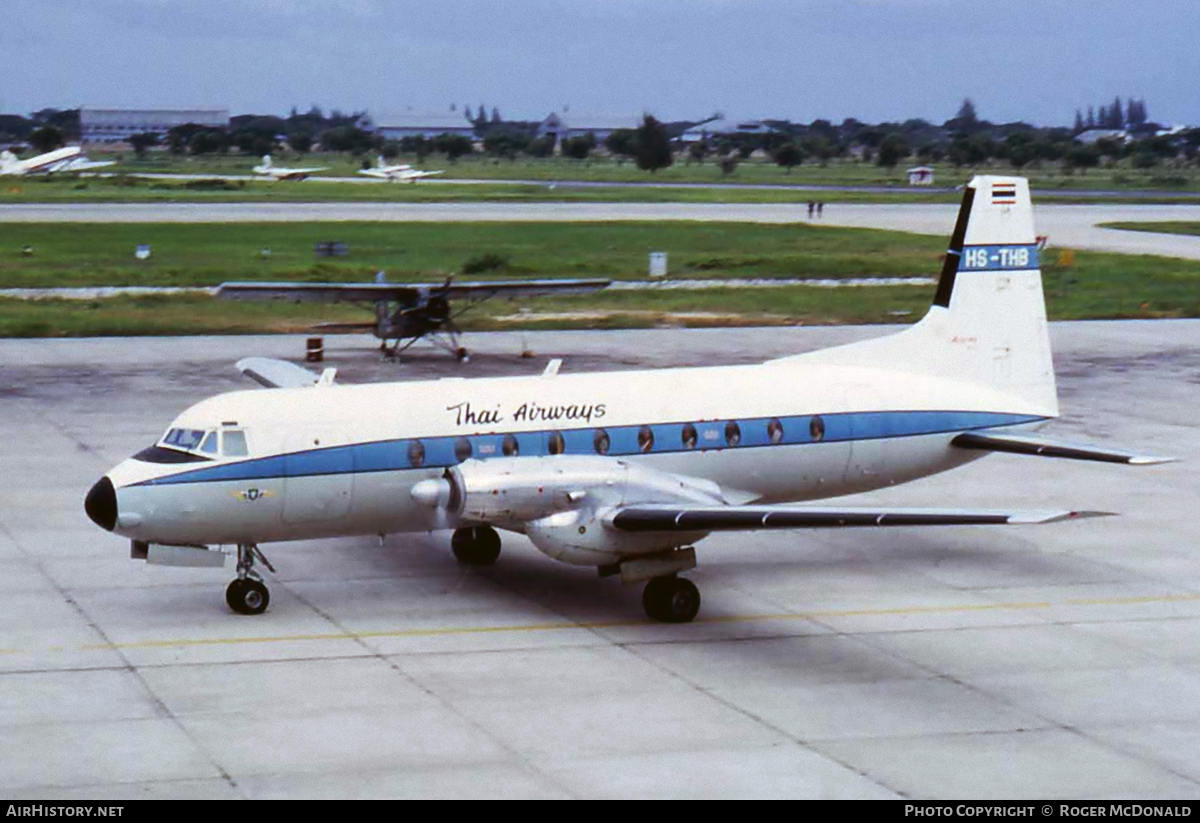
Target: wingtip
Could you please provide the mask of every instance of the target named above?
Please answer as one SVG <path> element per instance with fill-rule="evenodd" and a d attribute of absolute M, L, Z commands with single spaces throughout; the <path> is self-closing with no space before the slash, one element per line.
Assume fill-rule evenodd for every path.
<path fill-rule="evenodd" d="M 1175 457 L 1155 456 L 1132 456 L 1127 463 L 1130 465 L 1155 465 L 1169 463 L 1180 462 L 1180 458 Z"/>
<path fill-rule="evenodd" d="M 1008 522 L 1012 524 L 1045 524 L 1092 518 L 1118 516 L 1116 512 L 1089 510 L 1068 511 L 1032 512 L 1011 516 Z"/>

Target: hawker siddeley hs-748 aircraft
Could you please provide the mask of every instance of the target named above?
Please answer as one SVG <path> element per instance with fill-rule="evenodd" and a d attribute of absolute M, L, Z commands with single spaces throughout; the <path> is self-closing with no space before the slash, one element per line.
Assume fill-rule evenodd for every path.
<path fill-rule="evenodd" d="M 256 614 L 268 607 L 268 591 L 255 568 L 263 542 L 453 529 L 452 551 L 465 564 L 492 564 L 501 552 L 497 529 L 520 533 L 551 558 L 645 584 L 643 602 L 648 616 L 666 622 L 689 622 L 700 608 L 698 588 L 678 574 L 696 566 L 695 543 L 713 532 L 736 530 L 1048 523 L 1104 513 L 1066 510 L 920 509 L 826 506 L 801 503 L 884 487 L 952 469 L 994 451 L 1131 464 L 1166 461 L 1097 447 L 1056 443 L 1030 433 L 1059 414 L 1028 186 L 1023 178 L 977 177 L 968 183 L 932 308 L 920 323 L 895 335 L 750 365 L 566 375 L 552 365 L 540 376 L 339 386 L 280 360 L 239 364 L 280 388 L 233 392 L 205 400 L 179 415 L 159 442 L 116 466 L 88 492 L 84 508 L 97 525 L 131 539 L 133 557 L 182 565 L 223 565 L 221 546 L 236 546 L 237 577 L 227 589 L 227 602 L 236 613 Z"/>
<path fill-rule="evenodd" d="M 443 283 L 388 283 L 383 272 L 379 272 L 374 283 L 227 282 L 218 287 L 217 296 L 229 299 L 278 299 L 296 301 L 353 302 L 373 304 L 376 316 L 375 322 L 351 323 L 319 323 L 314 329 L 335 332 L 369 332 L 382 341 L 380 351 L 393 358 L 423 337 L 464 361 L 469 353 L 459 342 L 460 332 L 454 319 L 482 301 L 495 297 L 515 299 L 552 295 L 578 295 L 606 288 L 612 281 L 597 279 L 571 279 L 455 282 L 450 277 Z M 452 310 L 451 301 L 464 301 L 457 311 Z"/>

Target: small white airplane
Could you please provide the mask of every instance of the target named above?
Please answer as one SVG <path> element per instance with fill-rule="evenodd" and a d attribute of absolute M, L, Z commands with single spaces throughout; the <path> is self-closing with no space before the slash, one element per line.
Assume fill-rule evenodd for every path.
<path fill-rule="evenodd" d="M 278 167 L 273 164 L 271 154 L 262 156 L 262 163 L 251 170 L 256 174 L 263 175 L 275 180 L 303 180 L 312 174 L 324 170 L 328 167 L 296 168 L 290 168 Z"/>
<path fill-rule="evenodd" d="M 387 165 L 383 157 L 378 155 L 376 167 L 369 169 L 361 169 L 358 173 L 363 175 L 387 180 L 393 182 L 415 182 L 420 179 L 445 173 L 442 171 L 426 171 L 416 170 L 409 164 Z"/>
<path fill-rule="evenodd" d="M 90 161 L 83 154 L 79 146 L 68 146 L 24 160 L 20 159 L 10 151 L 0 152 L 0 175 L 23 176 L 33 174 L 45 174 L 77 172 L 113 165 L 115 161 Z"/>
<path fill-rule="evenodd" d="M 344 385 L 281 361 L 250 357 L 238 367 L 269 388 L 221 394 L 183 411 L 157 443 L 116 466 L 86 494 L 85 511 L 98 526 L 131 539 L 133 557 L 164 564 L 220 567 L 235 545 L 237 577 L 226 590 L 227 604 L 239 614 L 264 612 L 270 595 L 255 567 L 266 542 L 453 529 L 452 551 L 462 564 L 491 564 L 501 551 L 498 529 L 523 534 L 548 557 L 645 585 L 642 604 L 651 619 L 690 622 L 701 607 L 698 588 L 678 574 L 696 566 L 695 543 L 714 531 L 860 527 L 1042 524 L 1107 514 L 1095 511 L 821 506 L 805 502 L 876 489 L 949 470 L 996 451 L 1137 465 L 1169 461 L 1119 450 L 1054 442 L 1032 433 L 1059 415 L 1029 191 L 1024 178 L 979 176 L 968 183 L 932 307 L 922 321 L 895 335 L 750 365 L 559 375 L 556 360 L 539 376 Z"/>

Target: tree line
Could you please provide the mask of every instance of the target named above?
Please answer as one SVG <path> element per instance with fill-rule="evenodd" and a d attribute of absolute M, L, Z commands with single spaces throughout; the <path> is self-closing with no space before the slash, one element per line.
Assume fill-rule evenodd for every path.
<path fill-rule="evenodd" d="M 687 163 L 715 162 L 724 173 L 732 172 L 739 163 L 753 157 L 769 159 L 787 170 L 805 163 L 850 159 L 890 168 L 909 160 L 969 166 L 1004 160 L 1017 169 L 1043 161 L 1086 170 L 1108 160 L 1132 159 L 1133 165 L 1145 168 L 1176 158 L 1194 162 L 1200 149 L 1200 128 L 1167 134 L 1148 118 L 1145 100 L 1117 98 L 1109 104 L 1077 111 L 1074 127 L 1038 127 L 1022 122 L 996 124 L 980 118 L 971 99 L 964 100 L 955 116 L 939 125 L 921 119 L 871 124 L 848 118 L 837 124 L 821 118 L 806 124 L 767 119 L 757 132 L 717 131 L 686 142 L 680 137 L 696 123 L 685 121 L 665 123 L 647 114 L 638 128 L 612 130 L 601 140 L 594 134 L 574 135 L 559 142 L 553 133 L 538 136 L 540 121 L 505 121 L 497 108 L 463 106 L 463 118 L 472 125 L 472 136 L 453 134 L 388 140 L 371 130 L 365 112 L 326 114 L 315 104 L 306 113 L 293 109 L 288 117 L 243 114 L 232 118 L 227 130 L 186 123 L 163 134 L 134 134 L 127 140 L 140 156 L 158 144 L 172 152 L 202 155 L 234 151 L 253 156 L 271 153 L 281 144 L 300 154 L 319 149 L 360 155 L 377 152 L 390 159 L 406 153 L 422 158 L 441 153 L 450 161 L 475 153 L 501 158 L 561 156 L 582 161 L 600 151 L 653 172 L 680 160 Z M 44 109 L 28 119 L 15 115 L 0 115 L 0 140 L 28 142 L 36 151 L 48 151 L 79 135 L 79 111 Z M 1076 139 L 1092 127 L 1127 131 L 1126 138 Z"/>

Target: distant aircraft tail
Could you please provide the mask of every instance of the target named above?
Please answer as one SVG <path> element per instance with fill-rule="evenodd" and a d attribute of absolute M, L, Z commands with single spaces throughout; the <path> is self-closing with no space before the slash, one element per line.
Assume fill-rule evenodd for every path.
<path fill-rule="evenodd" d="M 9 173 L 19 165 L 19 160 L 11 151 L 5 150 L 0 153 L 0 174 Z"/>
<path fill-rule="evenodd" d="M 270 169 L 273 167 L 272 156 L 269 154 L 262 156 L 262 167 L 266 169 Z"/>
<path fill-rule="evenodd" d="M 1058 405 L 1028 181 L 1019 177 L 976 176 L 967 184 L 931 309 L 920 322 L 899 334 L 802 355 L 805 361 L 845 365 L 880 366 L 977 383 L 1019 399 L 1032 412 L 1057 417 Z"/>

